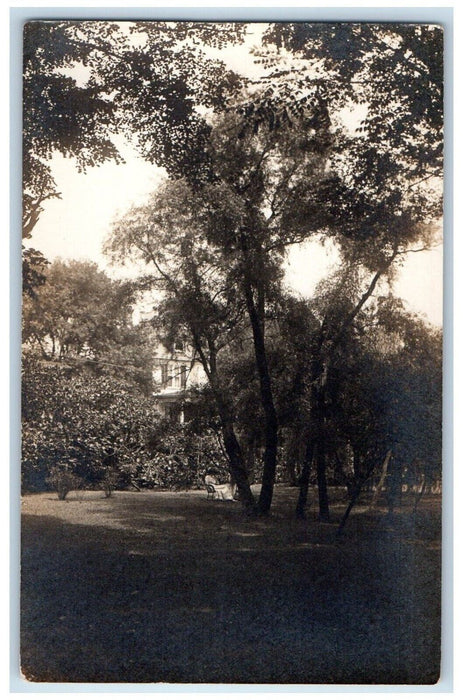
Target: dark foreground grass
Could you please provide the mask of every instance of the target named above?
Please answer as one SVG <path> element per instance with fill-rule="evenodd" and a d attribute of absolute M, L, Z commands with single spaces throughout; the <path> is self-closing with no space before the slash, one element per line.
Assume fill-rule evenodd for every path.
<path fill-rule="evenodd" d="M 26 497 L 23 504 L 21 662 L 23 674 L 29 681 L 72 682 L 291 683 L 430 684 L 438 681 L 440 653 L 440 512 L 437 498 L 424 499 L 415 517 L 407 504 L 390 520 L 382 510 L 372 514 L 361 508 L 353 513 L 341 541 L 335 539 L 336 525 L 296 521 L 291 517 L 296 495 L 295 489 L 278 488 L 271 518 L 246 519 L 237 503 L 206 501 L 204 493 L 117 493 L 113 499 L 103 499 L 99 493 L 73 494 L 68 502 L 59 502 L 53 494 Z M 333 508 L 334 520 L 341 518 L 341 506 Z"/>

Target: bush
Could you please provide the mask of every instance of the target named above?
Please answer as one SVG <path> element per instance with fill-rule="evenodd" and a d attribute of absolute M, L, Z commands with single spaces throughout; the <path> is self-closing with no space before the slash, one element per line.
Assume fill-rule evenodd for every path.
<path fill-rule="evenodd" d="M 151 457 L 153 436 L 160 422 L 159 416 L 152 403 L 124 381 L 109 377 L 97 377 L 77 374 L 73 368 L 27 356 L 23 362 L 22 439 L 22 488 L 24 492 L 56 488 L 54 483 L 63 482 L 60 492 L 66 494 L 65 483 L 72 473 L 84 487 L 103 487 L 108 496 L 115 487 L 129 483 L 132 473 L 136 471 L 136 455 Z M 55 469 L 56 465 L 70 465 L 72 469 L 61 468 Z"/>
<path fill-rule="evenodd" d="M 100 482 L 106 497 L 108 498 L 112 496 L 112 494 L 118 483 L 118 475 L 116 470 L 111 468 L 106 468 L 103 477 Z"/>
<path fill-rule="evenodd" d="M 140 488 L 188 489 L 202 487 L 205 471 L 212 467 L 220 474 L 219 481 L 229 479 L 228 464 L 216 434 L 206 421 L 196 419 L 181 425 L 161 419 L 151 400 L 143 396 L 126 382 L 110 377 L 94 377 L 77 373 L 74 368 L 30 357 L 23 363 L 23 405 L 22 486 L 24 492 L 52 487 L 65 497 L 68 491 L 75 488 L 76 478 L 82 488 L 102 488 L 108 498 L 115 488 L 126 488 L 131 485 Z"/>
<path fill-rule="evenodd" d="M 205 473 L 212 466 L 222 478 L 218 479 L 225 481 L 229 479 L 229 472 L 227 462 L 221 449 L 217 437 L 213 431 L 206 428 L 200 433 L 196 432 L 197 427 L 187 423 L 182 425 L 165 422 L 160 427 L 157 439 L 151 456 L 147 456 L 144 461 L 140 462 L 135 479 L 137 484 L 141 488 L 162 488 L 174 490 L 182 490 L 202 487 Z"/>
<path fill-rule="evenodd" d="M 82 483 L 81 479 L 75 475 L 70 467 L 57 465 L 51 468 L 49 475 L 46 480 L 49 485 L 57 492 L 59 500 L 64 500 L 70 491 L 75 490 L 81 487 Z"/>

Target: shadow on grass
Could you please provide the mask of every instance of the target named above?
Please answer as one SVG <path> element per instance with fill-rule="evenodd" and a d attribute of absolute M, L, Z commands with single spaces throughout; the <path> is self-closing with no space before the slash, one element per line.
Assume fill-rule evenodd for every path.
<path fill-rule="evenodd" d="M 24 514 L 22 534 L 22 670 L 30 681 L 69 682 L 315 683 L 425 684 L 439 680 L 439 551 L 428 545 L 437 532 L 434 518 L 423 512 L 421 525 L 400 514 L 392 525 L 362 513 L 352 518 L 350 535 L 335 543 L 335 527 L 288 520 L 285 498 L 277 498 L 274 518 L 246 520 L 237 504 L 207 502 L 200 494 L 119 494 L 102 505 L 100 500 L 91 502 L 88 516 L 101 517 L 103 525 L 85 524 L 84 510 L 81 525 L 66 520 L 71 510 L 61 509 L 60 515 Z"/>

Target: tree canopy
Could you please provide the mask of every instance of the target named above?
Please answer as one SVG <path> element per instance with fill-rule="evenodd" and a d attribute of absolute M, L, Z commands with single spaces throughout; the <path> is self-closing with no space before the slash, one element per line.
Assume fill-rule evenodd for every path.
<path fill-rule="evenodd" d="M 322 95 L 326 102 L 339 110 L 354 105 L 362 105 L 367 112 L 358 127 L 358 134 L 366 139 L 370 148 L 379 148 L 377 165 L 389 153 L 390 161 L 397 161 L 397 167 L 406 171 L 409 178 L 440 177 L 443 157 L 442 135 L 443 125 L 443 28 L 436 25 L 397 23 L 303 23 L 273 23 L 264 35 L 263 43 L 287 51 L 303 60 L 295 81 L 300 94 L 309 87 Z M 278 64 L 278 54 L 264 55 L 269 66 Z M 289 77 L 277 73 L 269 76 L 269 80 Z"/>
<path fill-rule="evenodd" d="M 241 80 L 220 61 L 206 55 L 199 45 L 220 48 L 230 42 L 242 42 L 245 26 L 231 23 L 218 25 L 195 23 L 128 23 L 81 21 L 32 21 L 25 24 L 23 42 L 23 238 L 30 238 L 47 200 L 61 196 L 49 165 L 55 152 L 74 160 L 80 172 L 110 160 L 121 164 L 123 160 L 114 137 L 118 135 L 130 140 L 148 160 L 166 168 L 175 175 L 182 174 L 186 168 L 201 166 L 208 126 L 200 109 L 218 108 Z M 23 287 L 30 296 L 42 279 L 36 269 L 47 262 L 40 253 L 23 246 Z"/>
<path fill-rule="evenodd" d="M 212 107 L 222 103 L 226 94 L 239 83 L 238 77 L 226 69 L 222 62 L 209 57 L 198 48 L 200 43 L 219 47 L 231 41 L 241 41 L 245 27 L 233 24 L 215 25 L 188 23 L 128 23 L 77 21 L 35 21 L 26 23 L 24 30 L 23 127 L 23 168 L 24 192 L 23 231 L 26 238 L 30 235 L 46 199 L 59 196 L 48 163 L 55 152 L 74 159 L 81 170 L 112 160 L 123 162 L 113 138 L 118 133 L 132 139 L 147 158 L 176 172 L 181 171 L 181 161 L 192 158 L 206 126 L 196 106 Z M 181 144 L 188 150 L 180 155 Z"/>
<path fill-rule="evenodd" d="M 26 297 L 23 303 L 23 342 L 27 348 L 36 349 L 43 359 L 78 365 L 95 375 L 104 374 L 123 376 L 139 385 L 146 394 L 152 386 L 151 367 L 153 351 L 150 339 L 142 327 L 135 327 L 131 321 L 135 297 L 132 284 L 112 280 L 93 263 L 88 262 L 56 260 L 49 265 L 43 283 L 37 290 L 33 299 Z"/>

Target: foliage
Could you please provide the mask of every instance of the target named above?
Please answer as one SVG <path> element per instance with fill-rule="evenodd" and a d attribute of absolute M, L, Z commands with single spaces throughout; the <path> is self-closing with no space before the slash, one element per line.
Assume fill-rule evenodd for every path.
<path fill-rule="evenodd" d="M 258 371 L 267 442 L 264 471 L 274 474 L 276 453 L 276 421 L 265 347 L 265 312 L 280 286 L 285 245 L 308 235 L 320 227 L 322 219 L 318 204 L 319 181 L 323 179 L 326 160 L 311 132 L 306 132 L 306 114 L 294 128 L 282 127 L 279 131 L 263 128 L 257 134 L 243 129 L 243 121 L 238 113 L 229 113 L 213 125 L 208 145 L 211 177 L 200 189 L 192 187 L 187 179 L 167 183 L 154 194 L 147 206 L 132 209 L 114 228 L 106 248 L 118 260 L 124 260 L 128 254 L 137 255 L 154 271 L 151 281 L 167 295 L 164 307 L 177 329 L 184 327 L 192 336 L 192 343 L 202 360 L 206 373 L 216 392 L 223 383 L 217 371 L 217 354 L 237 328 L 242 326 L 243 311 L 247 314 L 252 333 L 256 367 Z M 267 478 L 271 490 L 272 475 Z"/>
<path fill-rule="evenodd" d="M 364 179 L 379 192 L 377 177 L 383 186 L 390 172 L 408 177 L 408 186 L 431 174 L 439 175 L 442 162 L 443 33 L 440 27 L 408 24 L 300 23 L 270 23 L 261 47 L 254 52 L 264 67 L 255 89 L 242 93 L 245 80 L 226 68 L 225 64 L 200 48 L 202 43 L 219 51 L 228 44 L 241 44 L 246 33 L 246 24 L 138 22 L 128 23 L 59 21 L 26 23 L 24 35 L 24 127 L 25 233 L 29 236 L 45 199 L 58 195 L 47 163 L 55 150 L 75 159 L 81 169 L 112 159 L 121 160 L 111 136 L 119 131 L 132 139 L 147 159 L 165 167 L 170 174 L 204 182 L 203 175 L 213 179 L 216 169 L 210 149 L 210 113 L 221 114 L 225 108 L 241 115 L 240 135 L 279 131 L 305 119 L 305 140 L 321 153 L 333 145 L 341 111 L 360 104 L 367 113 L 350 145 L 356 153 L 355 186 L 360 187 Z M 293 64 L 287 61 L 294 54 Z"/>
<path fill-rule="evenodd" d="M 132 141 L 144 157 L 178 175 L 192 165 L 201 172 L 208 126 L 197 104 L 205 109 L 220 108 L 232 90 L 240 84 L 240 79 L 220 61 L 205 54 L 199 47 L 200 42 L 219 49 L 231 42 L 242 42 L 246 30 L 243 24 L 223 24 L 149 22 L 136 24 L 86 21 L 33 21 L 25 23 L 23 41 L 23 237 L 29 239 L 48 199 L 61 198 L 49 164 L 55 152 L 74 160 L 79 172 L 111 160 L 117 164 L 123 162 L 115 137 L 122 136 Z M 23 289 L 31 296 L 40 280 L 31 264 L 36 252 L 23 249 Z M 131 42 L 130 33 L 135 34 L 135 43 Z"/>
<path fill-rule="evenodd" d="M 174 177 L 190 176 L 192 180 L 199 182 L 208 176 L 207 144 L 210 130 L 206 116 L 212 110 L 222 111 L 230 97 L 244 81 L 219 59 L 213 58 L 201 48 L 201 42 L 219 49 L 231 43 L 241 43 L 246 31 L 245 24 L 226 24 L 142 22 L 134 25 L 134 34 L 141 39 L 141 45 L 126 51 L 122 60 L 103 63 L 100 67 L 100 75 L 108 89 L 115 97 L 119 105 L 118 126 L 133 142 L 147 160 L 165 168 Z"/>
<path fill-rule="evenodd" d="M 394 251 L 399 255 L 417 241 L 430 246 L 433 227 L 441 215 L 442 198 L 443 52 L 443 31 L 438 26 L 353 23 L 279 23 L 270 25 L 263 38 L 264 48 L 255 50 L 266 71 L 260 81 L 263 97 L 257 94 L 243 108 L 249 127 L 261 122 L 274 123 L 276 116 L 285 123 L 293 124 L 297 116 L 310 105 L 316 119 L 315 130 L 329 134 L 331 177 L 321 184 L 320 198 L 325 200 L 325 233 L 336 236 L 336 240 L 346 258 L 362 256 L 363 264 L 372 271 L 387 263 Z"/>
<path fill-rule="evenodd" d="M 272 381 L 266 323 L 271 307 L 279 300 L 284 256 L 288 245 L 306 240 L 311 236 L 336 238 L 343 262 L 338 277 L 354 291 L 357 298 L 345 315 L 335 313 L 332 303 L 321 316 L 318 356 L 314 358 L 312 382 L 318 381 L 324 368 L 327 343 L 337 346 L 375 289 L 381 277 L 389 273 L 413 243 L 429 244 L 433 233 L 432 222 L 438 212 L 438 198 L 423 198 L 421 191 L 404 187 L 405 170 L 397 167 L 397 161 L 384 157 L 381 163 L 366 154 L 363 136 L 350 137 L 341 129 L 333 127 L 330 105 L 306 100 L 290 118 L 276 120 L 273 101 L 257 90 L 243 107 L 243 96 L 223 117 L 212 119 L 208 142 L 209 178 L 199 189 L 186 180 L 166 183 L 146 207 L 135 208 L 115 227 L 107 248 L 120 259 L 134 252 L 156 270 L 151 280 L 162 288 L 174 313 L 169 317 L 192 332 L 197 351 L 204 354 L 203 347 L 216 361 L 217 341 L 231 310 L 246 311 L 252 334 L 265 428 L 264 485 L 261 495 L 262 507 L 268 509 L 276 466 L 278 421 Z M 172 270 L 182 268 L 181 285 Z M 218 303 L 222 302 L 227 316 L 218 314 Z M 212 293 L 211 279 L 218 291 Z M 329 331 L 338 326 L 335 336 Z"/>
<path fill-rule="evenodd" d="M 388 154 L 388 161 L 396 164 L 399 171 L 406 169 L 410 180 L 433 174 L 440 177 L 442 166 L 443 91 L 443 29 L 436 25 L 393 23 L 374 24 L 368 23 L 279 23 L 270 25 L 264 37 L 264 44 L 288 52 L 299 59 L 299 70 L 294 80 L 285 72 L 277 74 L 279 53 L 261 51 L 261 59 L 274 71 L 266 79 L 275 86 L 283 80 L 293 80 L 295 96 L 316 93 L 336 112 L 360 104 L 363 108 L 364 115 L 357 133 L 366 140 L 372 159 L 376 148 L 378 161 Z"/>
<path fill-rule="evenodd" d="M 95 49 L 90 37 L 80 32 L 81 25 L 76 22 L 37 22 L 27 22 L 24 28 L 23 77 L 23 236 L 30 237 L 46 200 L 59 196 L 48 162 L 56 149 L 66 157 L 75 157 L 80 169 L 112 159 L 121 160 L 109 137 L 109 129 L 115 104 L 94 84 L 81 85 L 75 74 L 77 67 L 94 67 Z M 103 33 L 99 41 L 101 49 L 109 47 Z M 116 25 L 108 25 L 113 31 Z"/>
<path fill-rule="evenodd" d="M 344 452 L 347 445 L 353 451 L 355 478 L 362 479 L 381 463 L 389 449 L 394 457 L 402 470 L 406 465 L 418 465 L 431 478 L 439 476 L 441 465 L 441 384 L 442 361 L 441 334 L 413 315 L 406 313 L 400 303 L 390 296 L 378 298 L 373 306 L 359 315 L 332 357 L 327 379 L 325 416 L 326 430 L 330 437 L 329 447 L 332 462 L 340 459 L 348 470 Z"/>
<path fill-rule="evenodd" d="M 222 481 L 229 481 L 229 472 L 225 456 L 216 434 L 211 429 L 203 428 L 199 434 L 191 423 L 179 424 L 164 422 L 159 429 L 152 456 L 143 463 L 137 472 L 136 481 L 139 485 L 152 488 L 157 487 L 173 490 L 191 488 L 202 488 L 204 481 L 204 476 L 209 469 L 214 469 Z"/>
<path fill-rule="evenodd" d="M 371 304 L 383 278 L 390 278 L 411 247 L 430 247 L 441 211 L 442 125 L 442 32 L 439 27 L 407 24 L 298 23 L 270 24 L 257 55 L 265 71 L 251 86 L 199 49 L 201 42 L 215 48 L 243 40 L 244 25 L 144 23 L 129 25 L 134 42 L 120 24 L 81 22 L 27 24 L 25 60 L 25 231 L 28 236 L 46 199 L 57 195 L 47 162 L 55 149 L 78 160 L 81 169 L 118 156 L 109 135 L 118 132 L 130 137 L 145 158 L 165 167 L 170 177 L 145 206 L 133 208 L 113 229 L 106 248 L 119 262 L 134 254 L 146 264 L 146 275 L 139 285 L 163 292 L 156 323 L 166 339 L 188 336 L 207 374 L 231 463 L 242 465 L 234 430 L 237 425 L 249 439 L 249 415 L 262 421 L 261 435 L 251 436 L 265 444 L 262 510 L 269 509 L 278 451 L 278 424 L 288 445 L 295 435 L 316 434 L 320 491 L 326 458 L 333 461 L 348 443 L 357 455 L 356 468 L 367 468 L 392 441 L 406 461 L 417 455 L 429 464 L 439 442 L 435 431 L 440 422 L 437 350 L 429 332 L 402 314 L 386 313 L 387 304 Z M 104 302 L 117 300 L 118 289 L 91 273 L 97 295 L 103 291 L 97 317 L 86 303 L 85 293 L 68 272 L 63 294 L 52 295 L 46 281 L 25 307 L 25 337 L 68 363 L 74 357 L 117 365 L 138 354 L 124 315 L 128 308 L 127 290 L 119 290 L 124 301 L 108 308 Z M 307 311 L 282 301 L 283 264 L 287 247 L 313 237 L 334 239 L 342 261 L 336 275 L 326 280 Z M 198 470 L 180 434 L 169 443 L 168 432 L 157 456 L 148 450 L 142 456 L 155 481 L 170 484 L 173 473 L 182 472 L 189 484 Z M 416 424 L 428 425 L 435 420 L 429 455 L 419 439 Z M 271 340 L 280 311 L 283 342 Z M 67 295 L 75 288 L 82 314 L 77 314 Z M 235 338 L 245 332 L 252 341 L 240 349 Z M 420 338 L 422 347 L 410 346 L 412 336 Z"/>
<path fill-rule="evenodd" d="M 59 500 L 65 500 L 69 492 L 77 489 L 82 486 L 82 481 L 72 470 L 72 466 L 68 463 L 59 462 L 50 468 L 49 475 L 46 479 L 46 483 L 50 485 L 57 492 Z"/>
<path fill-rule="evenodd" d="M 175 337 L 187 338 L 207 377 L 215 407 L 220 418 L 224 444 L 230 460 L 230 467 L 245 503 L 252 507 L 254 499 L 249 486 L 242 454 L 234 429 L 234 411 L 233 398 L 219 371 L 219 354 L 227 345 L 240 325 L 243 317 L 243 300 L 239 293 L 238 283 L 217 246 L 203 234 L 208 224 L 208 202 L 184 180 L 166 182 L 150 199 L 147 205 L 133 208 L 114 226 L 105 249 L 119 262 L 135 255 L 145 263 L 147 275 L 139 281 L 141 287 L 153 288 L 163 294 L 154 323 L 169 344 Z"/>
<path fill-rule="evenodd" d="M 43 361 L 32 355 L 26 355 L 23 364 L 22 393 L 23 438 L 22 445 L 23 471 L 23 489 L 28 490 L 39 490 L 44 488 L 46 478 L 54 468 L 81 478 L 88 485 L 96 485 L 111 479 L 116 471 L 118 486 L 127 485 L 146 455 L 151 455 L 153 436 L 159 423 L 159 417 L 150 400 L 145 398 L 128 383 L 112 377 L 96 377 L 77 371 L 73 365 Z"/>
<path fill-rule="evenodd" d="M 23 304 L 23 342 L 29 347 L 39 349 L 44 359 L 71 362 L 91 370 L 97 375 L 103 374 L 123 377 L 136 383 L 147 393 L 151 386 L 151 374 L 149 370 L 152 352 L 148 335 L 143 327 L 134 327 L 131 318 L 135 297 L 131 284 L 112 280 L 93 263 L 88 262 L 55 260 L 48 268 L 43 283 L 35 291 L 33 298 L 25 297 Z"/>
<path fill-rule="evenodd" d="M 201 487 L 207 469 L 213 468 L 227 481 L 227 467 L 223 449 L 215 431 L 199 418 L 187 424 L 180 425 L 161 419 L 150 398 L 146 398 L 130 384 L 114 377 L 96 377 L 83 373 L 72 365 L 41 360 L 34 355 L 26 354 L 23 364 L 22 401 L 23 427 L 22 455 L 23 463 L 23 490 L 28 491 L 42 490 L 50 485 L 65 496 L 66 492 L 79 486 L 102 488 L 109 497 L 115 488 L 136 487 L 184 488 Z"/>
<path fill-rule="evenodd" d="M 59 196 L 48 162 L 55 151 L 75 160 L 80 171 L 110 160 L 123 162 L 112 136 L 118 133 L 133 136 L 145 157 L 178 171 L 179 163 L 193 157 L 194 149 L 199 153 L 205 122 L 195 108 L 196 103 L 208 106 L 221 104 L 229 91 L 238 84 L 237 76 L 226 70 L 222 62 L 208 57 L 197 45 L 202 41 L 220 48 L 229 42 L 242 41 L 245 30 L 244 25 L 191 23 L 172 24 L 163 22 L 127 23 L 80 21 L 35 21 L 24 24 L 24 116 L 23 133 L 24 155 L 24 236 L 30 237 L 46 199 Z M 130 32 L 135 35 L 135 44 L 130 41 Z"/>
<path fill-rule="evenodd" d="M 49 261 L 43 256 L 41 252 L 31 247 L 27 248 L 23 245 L 22 248 L 22 289 L 25 296 L 33 299 L 37 299 L 37 289 L 45 283 L 46 279 L 47 266 L 49 265 Z"/>

